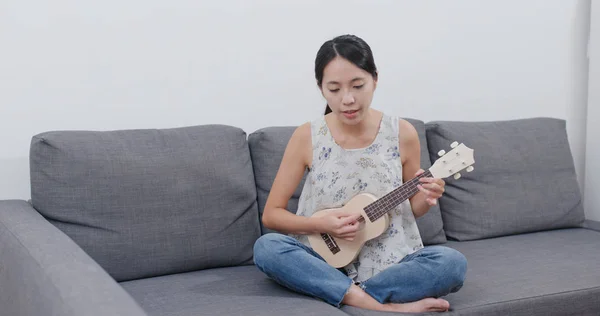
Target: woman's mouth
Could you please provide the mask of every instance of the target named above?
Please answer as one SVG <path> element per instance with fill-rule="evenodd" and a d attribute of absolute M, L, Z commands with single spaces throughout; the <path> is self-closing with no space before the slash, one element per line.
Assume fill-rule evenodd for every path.
<path fill-rule="evenodd" d="M 344 111 L 342 112 L 345 117 L 349 119 L 352 119 L 356 117 L 358 112 L 358 110 L 347 110 L 349 111 Z"/>

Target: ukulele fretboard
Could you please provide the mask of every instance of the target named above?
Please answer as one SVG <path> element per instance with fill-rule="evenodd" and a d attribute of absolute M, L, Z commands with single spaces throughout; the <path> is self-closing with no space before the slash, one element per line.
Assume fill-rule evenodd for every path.
<path fill-rule="evenodd" d="M 366 214 L 370 221 L 372 222 L 378 219 L 391 210 L 415 194 L 419 191 L 418 186 L 420 183 L 419 179 L 423 177 L 430 177 L 432 173 L 428 170 L 422 174 L 408 181 L 364 208 Z"/>

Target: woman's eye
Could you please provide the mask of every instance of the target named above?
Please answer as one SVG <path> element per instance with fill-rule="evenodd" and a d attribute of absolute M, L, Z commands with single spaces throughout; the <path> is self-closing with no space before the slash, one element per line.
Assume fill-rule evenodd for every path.
<path fill-rule="evenodd" d="M 359 86 L 354 86 L 354 88 L 359 89 L 363 87 L 363 85 L 357 85 Z"/>
<path fill-rule="evenodd" d="M 339 89 L 329 89 L 331 93 L 332 91 L 334 93 L 339 91 Z"/>

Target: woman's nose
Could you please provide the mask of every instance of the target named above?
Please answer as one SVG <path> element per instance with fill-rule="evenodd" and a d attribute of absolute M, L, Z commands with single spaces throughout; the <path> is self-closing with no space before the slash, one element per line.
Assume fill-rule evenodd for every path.
<path fill-rule="evenodd" d="M 344 105 L 348 105 L 354 103 L 354 97 L 350 94 L 349 93 L 345 95 L 342 101 L 342 102 Z"/>

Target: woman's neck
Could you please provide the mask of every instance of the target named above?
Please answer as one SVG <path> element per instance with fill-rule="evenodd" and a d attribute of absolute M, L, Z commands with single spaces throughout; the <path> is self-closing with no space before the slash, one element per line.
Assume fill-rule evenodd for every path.
<path fill-rule="evenodd" d="M 374 126 L 377 127 L 378 125 L 378 119 L 382 113 L 373 109 L 369 109 L 362 120 L 358 123 L 354 125 L 346 124 L 342 122 L 335 117 L 333 117 L 333 122 L 338 130 L 345 135 L 353 137 L 359 137 L 365 133 L 370 131 Z"/>

